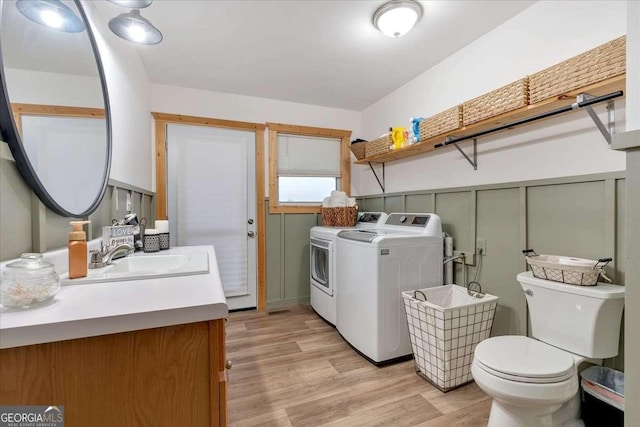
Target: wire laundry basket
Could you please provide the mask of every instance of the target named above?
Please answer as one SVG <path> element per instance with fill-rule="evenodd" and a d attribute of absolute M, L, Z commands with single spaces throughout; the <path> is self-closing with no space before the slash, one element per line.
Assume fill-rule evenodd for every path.
<path fill-rule="evenodd" d="M 593 260 L 552 255 L 537 254 L 533 249 L 526 249 L 522 251 L 525 256 L 527 263 L 531 267 L 534 277 L 569 284 L 583 286 L 596 286 L 600 275 L 604 280 L 612 282 L 604 273 L 604 268 L 608 263 L 612 261 L 612 258 L 601 258 L 597 260 Z"/>
<path fill-rule="evenodd" d="M 446 392 L 472 381 L 471 368 L 474 350 L 478 343 L 489 337 L 499 297 L 485 293 L 472 291 L 465 287 L 454 285 L 446 285 L 412 291 L 402 292 L 416 371 L 419 376 L 425 379 L 440 390 Z"/>

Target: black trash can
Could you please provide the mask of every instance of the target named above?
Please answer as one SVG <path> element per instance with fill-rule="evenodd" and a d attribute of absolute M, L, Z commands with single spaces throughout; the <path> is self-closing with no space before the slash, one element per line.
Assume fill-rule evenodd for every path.
<path fill-rule="evenodd" d="M 581 372 L 582 418 L 586 427 L 624 427 L 624 409 L 625 405 L 624 394 L 624 373 L 608 368 L 597 366 L 593 366 Z"/>

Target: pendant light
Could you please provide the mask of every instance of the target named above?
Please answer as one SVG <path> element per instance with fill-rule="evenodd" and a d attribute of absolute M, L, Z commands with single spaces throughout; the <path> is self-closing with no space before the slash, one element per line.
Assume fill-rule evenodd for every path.
<path fill-rule="evenodd" d="M 130 12 L 122 14 L 110 20 L 108 25 L 112 32 L 124 39 L 139 44 L 152 45 L 160 43 L 163 39 L 162 33 L 148 20 L 141 16 L 139 9 L 135 9 Z"/>
<path fill-rule="evenodd" d="M 142 9 L 147 7 L 150 6 L 153 0 L 108 0 L 111 2 L 117 5 L 128 8 L 133 9 Z"/>
<path fill-rule="evenodd" d="M 385 35 L 389 37 L 393 37 L 397 38 L 403 36 L 412 29 L 415 24 L 422 16 L 422 7 L 417 1 L 411 0 L 393 0 L 379 7 L 374 14 L 373 21 L 373 25 Z"/>
<path fill-rule="evenodd" d="M 72 33 L 78 33 L 85 30 L 84 22 L 67 6 L 59 0 L 18 0 L 15 4 L 20 13 L 33 22 L 58 31 Z"/>

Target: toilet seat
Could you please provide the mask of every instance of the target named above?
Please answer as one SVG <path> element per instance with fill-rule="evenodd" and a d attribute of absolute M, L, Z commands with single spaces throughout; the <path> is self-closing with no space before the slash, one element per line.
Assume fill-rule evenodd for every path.
<path fill-rule="evenodd" d="M 478 367 L 495 376 L 503 379 L 523 383 L 544 384 L 555 383 L 565 381 L 576 375 L 576 371 L 573 356 L 569 353 L 531 338 L 520 336 L 502 336 L 487 339 L 477 345 L 474 355 L 474 360 Z"/>

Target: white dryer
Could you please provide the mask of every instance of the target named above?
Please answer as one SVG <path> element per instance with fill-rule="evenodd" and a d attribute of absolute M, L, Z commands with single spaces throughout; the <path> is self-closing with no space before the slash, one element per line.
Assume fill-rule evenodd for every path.
<path fill-rule="evenodd" d="M 336 248 L 337 235 L 340 231 L 358 229 L 374 229 L 383 224 L 387 217 L 387 213 L 375 212 L 364 212 L 359 214 L 355 227 L 336 227 L 316 226 L 311 228 L 310 233 L 310 303 L 315 312 L 332 325 L 336 325 L 336 295 L 338 287 L 336 277 L 336 266 L 338 259 Z"/>
<path fill-rule="evenodd" d="M 337 249 L 340 254 L 340 261 L 337 266 L 337 280 L 340 284 L 340 295 L 337 301 L 337 330 L 352 347 L 374 364 L 382 364 L 407 359 L 412 353 L 402 299 L 401 292 L 410 290 L 443 285 L 443 237 L 440 217 L 434 214 L 391 213 L 380 230 L 345 230 L 338 233 Z"/>

